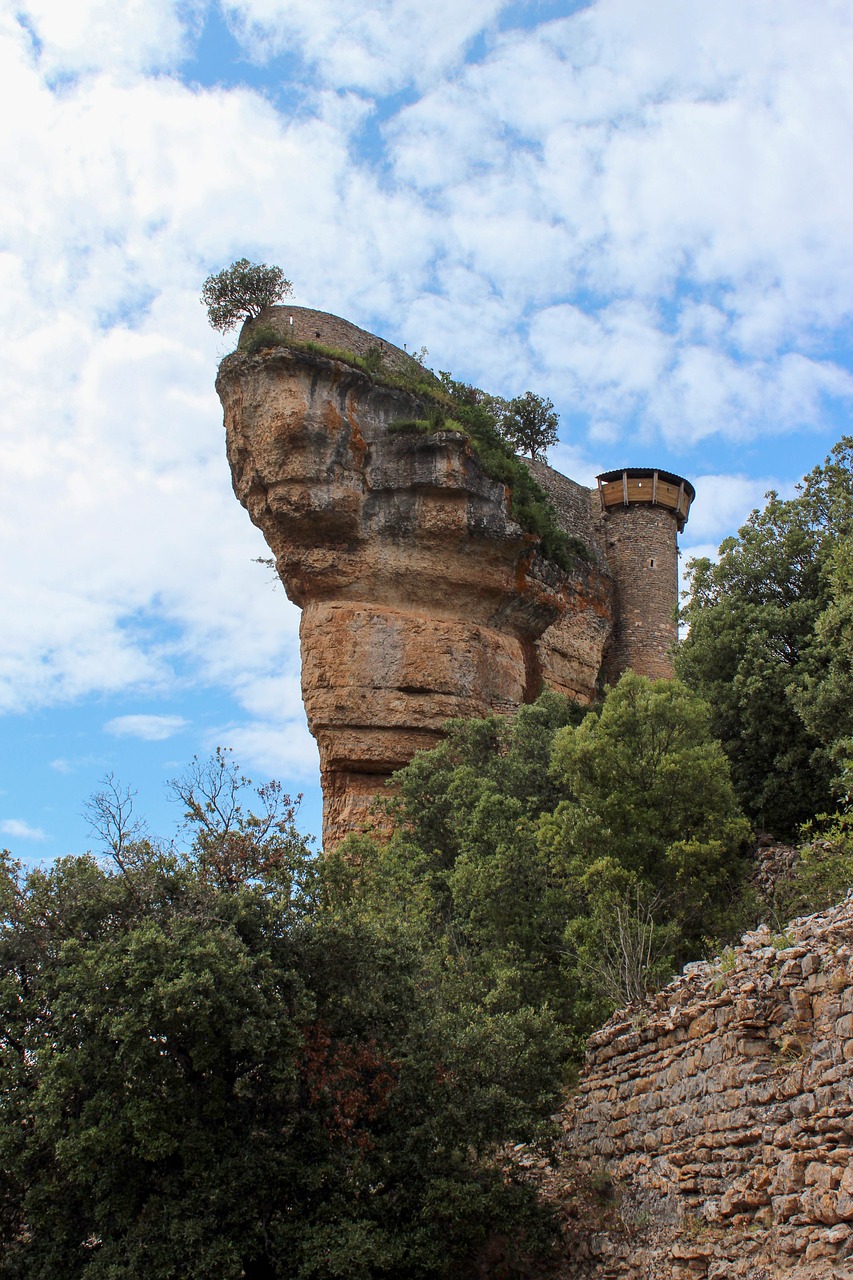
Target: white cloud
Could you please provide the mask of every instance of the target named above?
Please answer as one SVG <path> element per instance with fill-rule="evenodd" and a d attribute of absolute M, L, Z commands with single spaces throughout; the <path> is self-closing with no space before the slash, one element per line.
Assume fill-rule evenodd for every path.
<path fill-rule="evenodd" d="M 576 445 L 561 442 L 548 450 L 548 463 L 555 469 L 579 483 L 594 489 L 596 483 L 596 476 L 605 469 L 600 461 L 590 462 L 585 450 Z"/>
<path fill-rule="evenodd" d="M 147 741 L 162 741 L 174 736 L 187 727 L 188 723 L 184 718 L 176 715 L 140 714 L 129 714 L 113 718 L 103 725 L 104 732 L 119 737 L 132 737 Z"/>
<path fill-rule="evenodd" d="M 765 494 L 772 489 L 779 491 L 784 486 L 774 477 L 755 478 L 734 474 L 704 474 L 692 478 L 696 494 L 681 543 L 690 555 L 707 554 L 695 550 L 696 545 L 707 545 L 714 537 L 718 542 L 724 537 L 741 527 L 753 509 L 764 507 Z"/>
<path fill-rule="evenodd" d="M 637 412 L 650 429 L 681 440 L 721 432 L 740 438 L 778 426 L 805 426 L 819 418 L 821 397 L 851 398 L 853 383 L 824 353 L 827 330 L 849 319 L 853 266 L 847 247 L 853 179 L 846 155 L 853 116 L 853 81 L 849 66 L 853 12 L 830 2 L 809 7 L 807 16 L 794 4 L 744 6 L 731 0 L 705 7 L 660 0 L 640 7 L 625 0 L 600 0 L 572 17 L 500 37 L 491 55 L 400 113 L 388 130 L 399 179 L 424 191 L 446 221 L 448 246 L 474 276 L 490 280 L 499 305 L 518 314 L 530 307 L 532 351 L 550 377 L 564 367 L 566 395 L 579 392 L 597 435 L 607 423 Z"/>
<path fill-rule="evenodd" d="M 20 548 L 4 576 L 4 629 L 0 638 L 0 708 L 12 710 L 129 687 L 165 690 L 175 681 L 175 663 L 190 664 L 196 680 L 245 685 L 257 673 L 298 667 L 295 640 L 298 614 L 250 562 L 265 547 L 230 493 L 219 406 L 212 387 L 219 339 L 208 331 L 198 299 L 203 253 L 215 252 L 207 209 L 217 207 L 220 231 L 239 245 L 255 174 L 278 165 L 279 209 L 290 186 L 311 204 L 311 183 L 295 182 L 309 151 L 321 158 L 324 141 L 331 147 L 329 172 L 338 168 L 334 135 L 315 119 L 288 131 L 267 104 L 247 93 L 198 95 L 167 81 L 120 89 L 106 80 L 87 81 L 57 98 L 45 89 L 20 46 L 5 44 L 5 56 L 21 83 L 18 147 L 39 157 L 35 167 L 21 166 L 16 200 L 0 212 L 9 249 L 0 259 L 10 372 L 4 390 L 1 533 Z M 114 318 L 127 307 L 137 308 L 129 324 Z M 78 180 L 81 162 L 87 170 L 85 193 Z"/>
<path fill-rule="evenodd" d="M 235 723 L 220 726 L 207 734 L 207 746 L 211 751 L 224 742 L 234 750 L 235 756 L 244 767 L 261 771 L 267 777 L 282 778 L 313 783 L 319 772 L 319 759 L 316 744 L 303 717 L 299 720 L 282 720 L 262 719 L 242 724 Z"/>
<path fill-rule="evenodd" d="M 41 841 L 46 839 L 44 831 L 31 825 L 25 821 L 17 819 L 0 820 L 0 834 L 19 839 Z"/>
<path fill-rule="evenodd" d="M 25 18 L 42 47 L 42 64 L 48 73 L 123 67 L 136 70 L 154 70 L 173 66 L 185 52 L 188 33 L 173 0 L 122 0 L 120 5 L 111 0 L 23 0 L 17 12 Z M 184 13 L 188 15 L 193 5 L 184 5 Z"/>
<path fill-rule="evenodd" d="M 226 7 L 234 29 L 257 58 L 297 49 L 306 60 L 314 65 L 323 82 L 338 87 L 353 87 L 371 93 L 390 93 L 411 83 L 425 85 L 455 70 L 462 63 L 468 42 L 491 24 L 509 0 L 468 0 L 462 7 L 453 0 L 437 0 L 426 6 L 417 0 L 230 0 Z"/>

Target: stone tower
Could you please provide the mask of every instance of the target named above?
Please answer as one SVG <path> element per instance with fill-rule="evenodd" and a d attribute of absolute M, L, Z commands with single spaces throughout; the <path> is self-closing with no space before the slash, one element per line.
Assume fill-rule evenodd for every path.
<path fill-rule="evenodd" d="M 664 471 L 642 468 L 628 468 L 598 475 L 598 501 L 606 560 L 616 588 L 614 624 L 604 660 L 604 678 L 612 685 L 627 668 L 650 678 L 670 678 L 673 674 L 672 652 L 677 639 L 678 563 L 677 534 L 684 528 L 695 493 L 692 485 L 683 478 Z"/>

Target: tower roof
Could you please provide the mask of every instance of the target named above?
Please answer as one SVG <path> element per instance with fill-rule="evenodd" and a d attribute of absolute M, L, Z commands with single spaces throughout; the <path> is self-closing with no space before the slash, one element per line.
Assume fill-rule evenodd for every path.
<path fill-rule="evenodd" d="M 679 533 L 687 521 L 691 504 L 695 496 L 695 489 L 689 481 L 673 473 L 657 469 L 632 467 L 609 471 L 596 476 L 603 513 L 615 507 L 626 507 L 637 504 L 659 505 L 675 512 Z"/>

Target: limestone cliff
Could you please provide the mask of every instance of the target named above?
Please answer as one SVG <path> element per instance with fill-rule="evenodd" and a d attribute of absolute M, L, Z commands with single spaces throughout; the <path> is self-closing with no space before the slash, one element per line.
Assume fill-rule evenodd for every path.
<path fill-rule="evenodd" d="M 448 717 L 511 711 L 540 692 L 543 666 L 557 669 L 556 683 L 583 701 L 593 695 L 612 618 L 613 582 L 602 568 L 581 558 L 568 574 L 538 554 L 538 538 L 524 531 L 509 515 L 509 493 L 485 474 L 466 437 L 455 432 L 398 431 L 394 423 L 421 415 L 424 407 L 407 392 L 382 385 L 353 366 L 320 354 L 279 346 L 255 355 L 234 354 L 223 362 L 216 385 L 224 406 L 228 455 L 236 494 L 268 542 L 289 597 L 301 607 L 302 687 L 309 724 L 319 745 L 324 796 L 324 843 L 327 847 L 366 822 L 366 810 L 388 776 L 420 749 L 435 744 Z M 547 630 L 569 618 L 573 624 L 551 650 L 538 644 Z"/>
<path fill-rule="evenodd" d="M 628 667 L 653 676 L 671 674 L 670 648 L 675 639 L 676 533 L 686 518 L 693 490 L 686 482 L 658 471 L 608 472 L 597 490 L 588 490 L 538 462 L 529 464 L 568 534 L 588 548 L 566 571 L 541 555 L 539 540 L 511 518 L 511 492 L 486 474 L 466 436 L 454 431 L 400 430 L 399 423 L 424 417 L 425 405 L 417 396 L 355 366 L 351 357 L 370 357 L 393 376 L 417 366 L 410 355 L 342 319 L 306 308 L 270 307 L 257 322 L 276 343 L 253 354 L 241 349 L 223 361 L 218 378 L 234 491 L 268 541 L 289 598 L 301 607 L 302 687 L 309 725 L 319 745 L 324 801 L 324 847 L 369 824 L 368 809 L 392 772 L 437 741 L 448 717 L 512 712 L 547 685 L 584 704 L 593 698 L 603 676 L 613 681 Z"/>

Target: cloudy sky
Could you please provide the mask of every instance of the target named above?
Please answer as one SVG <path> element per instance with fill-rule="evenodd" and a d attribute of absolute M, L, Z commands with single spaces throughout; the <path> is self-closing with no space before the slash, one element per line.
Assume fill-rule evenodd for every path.
<path fill-rule="evenodd" d="M 560 409 L 562 442 L 550 461 L 581 481 L 608 467 L 654 463 L 690 477 L 699 493 L 682 547 L 707 552 L 739 524 L 771 485 L 787 492 L 848 427 L 852 397 L 853 11 L 848 0 L 529 0 L 525 2 L 364 0 L 16 0 L 0 4 L 2 391 L 0 650 L 0 842 L 28 861 L 88 848 L 82 804 L 108 771 L 135 788 L 154 828 L 168 834 L 180 816 L 168 810 L 162 785 L 195 755 L 230 744 L 247 772 L 305 792 L 304 828 L 319 830 L 318 767 L 299 701 L 298 613 L 255 560 L 266 548 L 230 491 L 214 370 L 233 343 L 210 331 L 198 297 L 204 277 L 240 256 L 280 264 L 295 284 L 295 302 L 337 313 L 400 344 L 429 348 L 428 363 L 504 395 L 536 389 Z"/>

